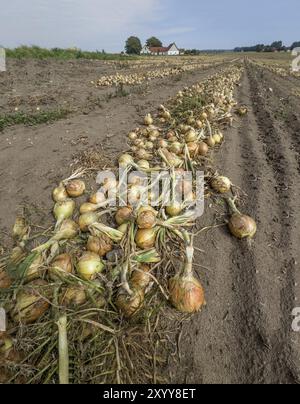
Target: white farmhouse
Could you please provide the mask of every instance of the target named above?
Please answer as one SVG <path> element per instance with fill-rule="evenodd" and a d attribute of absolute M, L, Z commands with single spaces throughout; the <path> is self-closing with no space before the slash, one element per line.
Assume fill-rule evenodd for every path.
<path fill-rule="evenodd" d="M 178 47 L 177 47 L 175 43 L 173 43 L 168 46 L 170 47 L 148 47 L 146 44 L 143 48 L 141 52 L 141 55 L 163 56 L 178 56 L 180 55 L 180 51 Z"/>

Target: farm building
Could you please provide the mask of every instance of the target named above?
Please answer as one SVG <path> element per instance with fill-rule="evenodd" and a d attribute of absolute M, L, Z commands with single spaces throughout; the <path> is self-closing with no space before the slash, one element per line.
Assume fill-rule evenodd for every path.
<path fill-rule="evenodd" d="M 142 55 L 171 56 L 176 56 L 180 55 L 180 51 L 178 47 L 177 47 L 175 43 L 171 43 L 168 47 L 148 47 L 146 44 L 143 48 L 141 52 Z"/>

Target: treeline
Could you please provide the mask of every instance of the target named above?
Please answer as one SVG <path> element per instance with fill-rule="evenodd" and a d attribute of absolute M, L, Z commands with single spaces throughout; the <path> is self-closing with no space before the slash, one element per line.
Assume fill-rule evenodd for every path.
<path fill-rule="evenodd" d="M 289 47 L 283 45 L 283 41 L 275 41 L 270 45 L 258 44 L 254 46 L 248 47 L 238 47 L 233 50 L 236 52 L 268 52 L 287 51 L 292 50 L 295 48 L 300 47 L 300 41 L 296 42 L 295 42 Z"/>
<path fill-rule="evenodd" d="M 20 46 L 13 49 L 6 49 L 6 56 L 13 58 L 22 59 L 26 58 L 41 59 L 53 58 L 65 60 L 70 59 L 78 59 L 101 60 L 117 60 L 124 59 L 128 60 L 130 57 L 118 54 L 107 54 L 104 50 L 100 51 L 82 51 L 81 49 L 75 48 L 66 49 L 56 48 L 48 49 L 37 46 Z"/>

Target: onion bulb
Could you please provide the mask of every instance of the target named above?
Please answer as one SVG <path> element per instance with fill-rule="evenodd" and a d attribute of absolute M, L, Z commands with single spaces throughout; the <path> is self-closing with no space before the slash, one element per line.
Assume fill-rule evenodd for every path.
<path fill-rule="evenodd" d="M 137 164 L 140 170 L 149 170 L 150 168 L 150 163 L 146 160 L 139 160 Z"/>
<path fill-rule="evenodd" d="M 198 136 L 195 130 L 193 129 L 189 129 L 189 130 L 185 135 L 185 139 L 186 143 L 195 142 L 197 141 L 198 137 Z"/>
<path fill-rule="evenodd" d="M 86 213 L 80 216 L 78 220 L 79 226 L 81 231 L 84 232 L 88 232 L 90 226 L 93 224 L 98 222 L 99 216 L 97 213 L 91 212 L 90 213 Z"/>
<path fill-rule="evenodd" d="M 151 207 L 143 207 L 139 209 L 137 216 L 137 223 L 139 228 L 142 229 L 151 229 L 156 225 L 157 221 L 157 212 Z"/>
<path fill-rule="evenodd" d="M 134 165 L 134 160 L 132 156 L 128 154 L 124 154 L 120 156 L 118 161 L 121 168 L 126 168 L 126 167 Z"/>
<path fill-rule="evenodd" d="M 171 205 L 166 207 L 166 212 L 169 216 L 174 217 L 178 216 L 183 211 L 183 207 L 182 203 L 176 202 L 175 202 Z"/>
<path fill-rule="evenodd" d="M 54 208 L 54 215 L 57 221 L 57 228 L 59 225 L 63 220 L 71 218 L 73 215 L 76 207 L 75 203 L 72 199 L 68 199 L 66 200 L 61 202 L 57 202 Z"/>
<path fill-rule="evenodd" d="M 198 147 L 199 147 L 197 142 L 191 142 L 187 144 L 187 146 L 189 153 L 192 158 L 196 156 L 198 153 Z"/>
<path fill-rule="evenodd" d="M 133 211 L 131 207 L 123 207 L 118 210 L 115 217 L 116 222 L 118 225 L 119 226 L 129 222 L 131 220 Z"/>
<path fill-rule="evenodd" d="M 178 155 L 182 153 L 183 147 L 183 145 L 177 141 L 173 143 L 172 143 L 169 149 L 172 153 L 174 153 Z"/>
<path fill-rule="evenodd" d="M 130 285 L 133 289 L 138 290 L 144 290 L 147 288 L 151 281 L 151 277 L 149 274 L 151 269 L 148 265 L 142 264 L 144 265 L 140 265 L 138 269 L 134 271 L 130 279 Z"/>
<path fill-rule="evenodd" d="M 104 268 L 104 265 L 100 258 L 97 254 L 89 252 L 85 252 L 79 260 L 77 265 L 77 269 L 79 274 L 82 279 L 87 280 L 93 280 L 96 276 L 97 274 L 102 272 Z"/>
<path fill-rule="evenodd" d="M 154 228 L 150 229 L 139 229 L 136 234 L 135 240 L 137 245 L 140 249 L 147 250 L 152 248 L 155 246 L 157 233 L 158 229 L 157 228 Z"/>
<path fill-rule="evenodd" d="M 103 234 L 104 235 L 102 235 L 98 237 L 90 236 L 88 240 L 87 246 L 87 250 L 96 254 L 100 256 L 100 257 L 104 257 L 108 252 L 112 251 L 113 247 L 113 244 L 111 239 L 107 236 Z"/>
<path fill-rule="evenodd" d="M 90 196 L 89 201 L 91 204 L 95 204 L 96 205 L 104 203 L 106 201 L 106 197 L 103 192 L 98 191 L 98 192 Z"/>
<path fill-rule="evenodd" d="M 214 133 L 213 138 L 216 144 L 220 144 L 222 141 L 222 140 L 219 134 L 215 134 Z"/>
<path fill-rule="evenodd" d="M 214 178 L 211 183 L 212 188 L 217 192 L 223 194 L 228 192 L 231 190 L 232 184 L 230 180 L 226 177 L 222 176 L 217 176 L 219 177 Z"/>
<path fill-rule="evenodd" d="M 69 196 L 73 198 L 75 198 L 79 197 L 83 195 L 86 189 L 86 186 L 84 182 L 80 180 L 71 180 L 73 181 L 69 181 L 66 186 L 66 190 Z"/>
<path fill-rule="evenodd" d="M 68 199 L 68 194 L 65 187 L 63 183 L 60 183 L 58 187 L 53 190 L 52 195 L 54 201 L 57 202 L 61 202 L 67 199 Z"/>
<path fill-rule="evenodd" d="M 146 151 L 144 148 L 142 148 L 138 150 L 136 154 L 137 158 L 141 160 L 151 160 L 153 157 L 151 153 Z"/>
<path fill-rule="evenodd" d="M 61 298 L 60 303 L 62 306 L 69 307 L 80 306 L 86 303 L 87 299 L 86 292 L 85 288 L 82 286 L 69 286 L 65 291 Z"/>
<path fill-rule="evenodd" d="M 170 279 L 169 284 L 170 298 L 171 302 L 177 310 L 183 313 L 195 313 L 199 311 L 205 303 L 204 295 L 204 291 L 202 286 L 198 280 L 191 275 L 187 276 L 180 276 L 180 275 Z"/>
<path fill-rule="evenodd" d="M 37 280 L 25 286 L 17 293 L 15 306 L 14 307 L 10 314 L 12 318 L 15 322 L 20 322 L 24 324 L 29 324 L 33 323 L 43 316 L 46 312 L 50 306 L 48 299 L 43 297 L 42 294 L 43 291 L 48 284 L 42 280 Z"/>
<path fill-rule="evenodd" d="M 166 140 L 162 139 L 161 138 L 158 142 L 158 146 L 161 148 L 165 149 L 168 148 L 169 144 Z"/>
<path fill-rule="evenodd" d="M 40 277 L 43 271 L 43 262 L 44 260 L 42 254 L 37 254 L 36 258 L 33 261 L 29 267 L 24 275 L 24 278 L 26 282 L 30 282 Z"/>
<path fill-rule="evenodd" d="M 56 281 L 60 279 L 64 279 L 67 275 L 72 273 L 73 272 L 73 268 L 72 257 L 68 254 L 62 254 L 58 256 L 52 261 L 52 262 L 50 267 L 48 271 L 49 276 L 51 280 Z"/>
<path fill-rule="evenodd" d="M 135 132 L 131 132 L 128 134 L 128 138 L 132 141 L 136 140 L 137 138 L 137 133 Z"/>
<path fill-rule="evenodd" d="M 12 284 L 12 280 L 11 279 L 7 273 L 5 269 L 6 268 L 0 268 L 0 289 L 6 289 L 10 288 Z"/>
<path fill-rule="evenodd" d="M 83 203 L 80 207 L 80 209 L 79 210 L 81 215 L 92 212 L 96 212 L 99 208 L 98 209 L 98 205 L 91 203 Z"/>
<path fill-rule="evenodd" d="M 198 151 L 199 155 L 204 156 L 206 156 L 209 150 L 208 145 L 206 143 L 202 142 L 201 141 L 198 145 Z"/>
<path fill-rule="evenodd" d="M 144 121 L 145 125 L 149 126 L 153 124 L 153 122 L 154 122 L 152 117 L 151 114 L 147 114 L 144 119 Z"/>
<path fill-rule="evenodd" d="M 206 141 L 207 145 L 212 148 L 216 145 L 216 143 L 213 137 L 211 136 L 207 138 Z"/>
<path fill-rule="evenodd" d="M 239 212 L 235 205 L 234 201 L 228 197 L 227 202 L 231 210 L 232 214 L 228 224 L 229 229 L 233 236 L 239 239 L 249 238 L 250 239 L 254 238 L 257 231 L 257 225 L 255 221 L 250 217 Z"/>
<path fill-rule="evenodd" d="M 186 248 L 186 260 L 184 269 L 183 274 L 177 275 L 169 281 L 170 300 L 174 307 L 179 311 L 183 313 L 187 313 L 191 314 L 199 311 L 205 303 L 204 292 L 203 288 L 199 281 L 193 276 L 192 261 L 193 261 L 194 249 L 192 245 L 191 245 Z"/>
<path fill-rule="evenodd" d="M 140 310 L 143 306 L 145 296 L 143 290 L 137 290 L 135 291 L 134 291 L 132 296 L 130 296 L 124 292 L 123 294 L 123 292 L 118 295 L 116 299 L 116 305 L 117 307 L 127 320 L 131 318 L 140 311 Z"/>
<path fill-rule="evenodd" d="M 197 120 L 196 122 L 196 126 L 198 129 L 202 129 L 204 125 L 202 121 L 201 120 Z"/>
<path fill-rule="evenodd" d="M 13 229 L 13 237 L 19 240 L 23 240 L 26 235 L 27 235 L 29 231 L 29 227 L 26 221 L 23 217 L 18 217 L 15 222 Z"/>

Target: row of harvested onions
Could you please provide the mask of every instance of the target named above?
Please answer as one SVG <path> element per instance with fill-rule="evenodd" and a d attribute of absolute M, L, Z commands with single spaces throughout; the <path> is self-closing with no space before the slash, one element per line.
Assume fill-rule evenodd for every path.
<path fill-rule="evenodd" d="M 149 188 L 142 188 L 138 178 L 132 177 L 130 185 L 131 203 L 114 211 L 114 224 L 107 225 L 103 219 L 108 210 L 108 195 L 119 193 L 119 183 L 116 179 L 106 178 L 100 191 L 92 195 L 77 208 L 75 199 L 86 195 L 86 184 L 79 178 L 85 173 L 78 172 L 59 184 L 51 194 L 55 203 L 53 214 L 56 221 L 54 232 L 48 241 L 34 248 L 28 256 L 26 251 L 29 229 L 24 219 L 17 221 L 14 232 L 17 245 L 10 258 L 10 264 L 17 270 L 7 272 L 5 268 L 0 268 L 0 288 L 9 288 L 14 279 L 19 281 L 21 276 L 23 285 L 17 294 L 15 303 L 10 313 L 12 320 L 26 324 L 36 321 L 49 309 L 53 292 L 50 282 L 59 282 L 63 285 L 58 304 L 65 306 L 80 306 L 86 302 L 92 292 L 94 304 L 101 308 L 107 304 L 103 278 L 117 268 L 118 288 L 113 291 L 114 304 L 126 318 L 130 318 L 141 310 L 148 292 L 154 283 L 155 275 L 153 268 L 162 261 L 160 239 L 162 229 L 169 229 L 183 241 L 186 258 L 182 269 L 169 282 L 170 301 L 177 310 L 184 313 L 193 313 L 199 311 L 205 303 L 204 290 L 194 274 L 192 264 L 194 251 L 192 234 L 187 232 L 195 218 L 189 214 L 189 208 L 194 205 L 196 196 L 193 184 L 186 182 L 179 184 L 180 191 L 184 190 L 186 201 L 165 207 L 161 205 L 156 208 L 140 206 L 141 194 L 150 194 Z M 142 126 L 129 133 L 130 152 L 119 156 L 119 166 L 129 171 L 138 169 L 145 173 L 163 169 L 169 171 L 170 175 L 182 173 L 188 169 L 192 172 L 200 165 L 204 167 L 212 149 L 224 142 L 223 127 L 232 124 L 231 110 L 236 106 L 233 96 L 234 87 L 239 81 L 242 71 L 238 68 L 232 67 L 220 75 L 213 76 L 207 82 L 197 84 L 178 93 L 167 108 L 161 105 L 156 117 L 147 113 Z M 218 194 L 225 195 L 230 211 L 228 228 L 236 238 L 253 238 L 256 231 L 256 224 L 253 219 L 239 212 L 229 194 L 234 186 L 227 177 L 216 175 L 209 179 L 208 185 Z M 199 96 L 203 97 L 201 104 L 197 103 L 194 109 L 177 114 L 178 108 Z M 68 242 L 78 246 L 80 253 L 75 256 L 61 251 Z"/>

